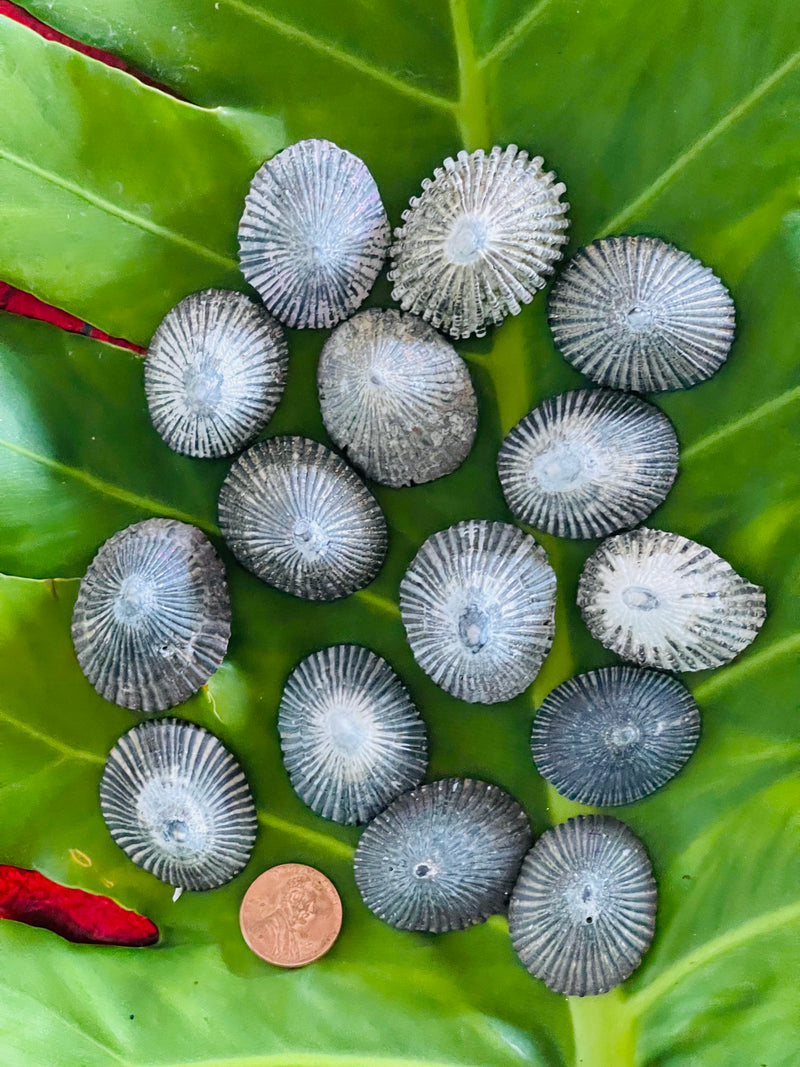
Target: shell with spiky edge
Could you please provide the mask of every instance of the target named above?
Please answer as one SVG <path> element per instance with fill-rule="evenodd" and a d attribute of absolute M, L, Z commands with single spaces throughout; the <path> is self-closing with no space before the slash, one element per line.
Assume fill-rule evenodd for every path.
<path fill-rule="evenodd" d="M 432 535 L 421 547 L 400 584 L 400 609 L 411 649 L 421 668 L 444 690 L 468 702 L 495 703 L 513 698 L 533 681 L 553 641 L 556 579 L 545 552 L 531 536 L 508 524 L 471 519 Z"/>
<path fill-rule="evenodd" d="M 404 308 L 457 338 L 484 335 L 488 324 L 502 322 L 507 314 L 517 314 L 545 284 L 565 245 L 569 205 L 559 199 L 567 187 L 542 169 L 543 157 L 532 157 L 511 144 L 504 149 L 496 145 L 489 151 L 459 152 L 456 159 L 447 158 L 431 179 L 425 179 L 421 196 L 411 198 L 410 207 L 403 214 L 404 225 L 396 230 L 389 277 L 394 283 L 392 296 Z"/>
<path fill-rule="evenodd" d="M 145 363 L 145 391 L 152 424 L 168 446 L 177 452 L 195 457 L 218 457 L 235 454 L 257 435 L 273 414 L 284 389 L 288 365 L 288 352 L 283 330 L 264 309 L 241 293 L 210 289 L 187 296 L 168 312 L 153 336 Z"/>
<path fill-rule="evenodd" d="M 656 791 L 678 773 L 694 752 L 700 736 L 700 714 L 693 697 L 681 682 L 670 676 L 633 667 L 617 666 L 584 673 L 561 684 L 546 697 L 538 712 L 532 728 L 531 749 L 539 773 L 569 800 L 600 807 L 632 803 Z"/>
<path fill-rule="evenodd" d="M 520 521 L 556 535 L 574 538 L 598 538 L 635 525 L 648 516 L 665 498 L 677 475 L 678 441 L 668 416 L 639 398 L 607 390 L 576 390 L 544 401 L 507 434 L 498 456 L 498 474 L 509 508 Z"/>
<path fill-rule="evenodd" d="M 196 724 L 172 718 L 155 721 L 145 721 L 123 735 L 110 752 L 100 783 L 100 808 L 112 837 L 134 863 L 177 889 L 208 890 L 227 883 L 247 865 L 255 840 L 257 827 L 256 810 L 245 776 L 236 759 L 214 735 Z"/>
<path fill-rule="evenodd" d="M 712 376 L 726 360 L 735 334 L 735 312 L 730 293 L 710 269 L 687 253 L 659 239 L 640 235 L 604 238 L 583 249 L 569 262 L 553 287 L 549 304 L 549 320 L 556 346 L 575 368 L 599 384 L 637 392 L 650 392 L 688 388 Z"/>
<path fill-rule="evenodd" d="M 604 816 L 591 815 L 574 817 L 545 832 L 525 858 L 509 906 L 509 931 L 516 953 L 527 970 L 555 992 L 571 996 L 599 995 L 621 983 L 639 966 L 654 934 L 657 892 L 648 857 L 640 841 L 623 822 Z"/>
<path fill-rule="evenodd" d="M 504 911 L 526 850 L 530 847 L 531 833 L 527 815 L 516 800 L 497 786 L 469 779 L 451 778 L 430 783 L 398 798 L 365 829 L 356 851 L 354 865 L 356 884 L 367 907 L 382 920 L 399 929 L 435 932 L 462 929 L 481 922 L 493 914 Z"/>
<path fill-rule="evenodd" d="M 340 325 L 324 344 L 318 368 L 318 381 L 323 421 L 334 443 L 347 452 L 351 461 L 375 481 L 394 487 L 431 481 L 455 470 L 470 452 L 477 428 L 477 402 L 467 367 L 450 344 L 420 318 L 391 309 L 369 309 Z"/>
<path fill-rule="evenodd" d="M 154 518 L 131 525 L 111 537 L 101 547 L 82 579 L 72 618 L 71 631 L 77 659 L 86 677 L 101 695 L 115 704 L 144 712 L 160 711 L 183 702 L 203 686 L 222 663 L 229 642 L 231 613 L 224 567 L 208 539 L 197 528 L 174 520 Z"/>
<path fill-rule="evenodd" d="M 765 591 L 738 575 L 729 564 L 710 549 L 680 535 L 644 527 L 605 540 L 586 563 L 578 586 L 578 603 L 589 630 L 606 647 L 638 665 L 678 671 L 692 671 L 719 666 L 730 661 L 754 640 L 766 616 Z"/>
<path fill-rule="evenodd" d="M 239 229 L 240 263 L 243 275 L 259 293 L 270 312 L 289 327 L 330 327 L 352 314 L 366 298 L 383 265 L 390 241 L 389 223 L 375 181 L 362 160 L 327 140 L 309 139 L 291 145 L 260 166 L 251 183 Z"/>
<path fill-rule="evenodd" d="M 297 666 L 287 680 L 279 709 L 278 724 L 284 763 L 295 792 L 318 815 L 343 824 L 364 823 L 383 811 L 394 798 L 420 784 L 427 768 L 427 739 L 425 726 L 405 687 L 386 661 L 367 649 L 352 645 L 338 645 L 313 653 Z"/>
<path fill-rule="evenodd" d="M 358 476 L 342 459 L 319 443 L 302 437 L 276 437 L 252 446 L 233 465 L 221 489 L 219 500 L 219 521 L 225 541 L 238 560 L 262 580 L 283 591 L 308 600 L 334 600 L 369 585 L 382 566 L 387 547 L 387 528 L 381 509 Z"/>

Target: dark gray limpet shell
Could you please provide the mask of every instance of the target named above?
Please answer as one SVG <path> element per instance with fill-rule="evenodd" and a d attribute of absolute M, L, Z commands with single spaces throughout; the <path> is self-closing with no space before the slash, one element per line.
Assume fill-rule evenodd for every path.
<path fill-rule="evenodd" d="M 498 456 L 498 474 L 510 509 L 521 522 L 556 535 L 574 538 L 598 538 L 640 523 L 664 500 L 675 479 L 678 465 L 678 441 L 669 419 L 654 406 L 628 394 L 599 389 L 573 391 L 546 400 L 523 419 L 507 434 Z"/>
<path fill-rule="evenodd" d="M 451 778 L 430 783 L 398 798 L 366 827 L 355 854 L 354 868 L 356 883 L 366 905 L 382 920 L 399 929 L 436 932 L 460 929 L 482 922 L 492 914 L 504 911 L 522 859 L 531 842 L 530 824 L 520 804 L 497 786 L 469 779 Z"/>
<path fill-rule="evenodd" d="M 380 483 L 396 487 L 427 482 L 453 472 L 463 461 L 471 449 L 477 426 L 477 402 L 468 369 L 453 347 L 420 318 L 391 309 L 368 309 L 339 326 L 326 341 L 319 361 L 318 378 L 322 416 L 330 437 L 367 476 Z"/>
<path fill-rule="evenodd" d="M 692 671 L 719 666 L 730 661 L 754 640 L 767 614 L 764 590 L 740 577 L 729 564 L 710 549 L 678 534 L 643 527 L 630 533 L 619 534 L 604 541 L 586 563 L 578 585 L 578 604 L 590 632 L 606 647 L 638 665 L 678 671 Z"/>
<path fill-rule="evenodd" d="M 247 865 L 256 837 L 257 823 L 256 810 L 245 776 L 236 759 L 214 735 L 197 725 L 173 718 L 145 721 L 123 735 L 110 752 L 100 784 L 100 805 L 103 817 L 114 840 L 138 866 L 178 889 L 207 890 L 227 883 Z"/>
<path fill-rule="evenodd" d="M 244 277 L 257 289 L 270 313 L 289 327 L 330 327 L 352 314 L 363 303 L 384 263 L 390 240 L 390 227 L 376 184 L 365 164 L 358 157 L 327 140 L 308 139 L 289 146 L 262 165 L 253 177 L 239 228 L 240 264 Z"/>
<path fill-rule="evenodd" d="M 287 680 L 279 709 L 278 724 L 284 763 L 295 792 L 317 815 L 345 824 L 366 822 L 385 809 L 394 798 L 420 784 L 427 768 L 427 738 L 425 725 L 402 683 L 387 662 L 367 649 L 353 645 L 338 645 L 313 653 L 296 667 Z"/>
<path fill-rule="evenodd" d="M 712 376 L 725 361 L 734 338 L 735 312 L 730 293 L 710 269 L 687 253 L 657 238 L 641 236 L 603 238 L 579 252 L 566 266 L 553 287 L 549 304 L 549 320 L 556 346 L 574 367 L 599 384 L 639 393 L 687 388 Z"/>
<path fill-rule="evenodd" d="M 207 538 L 197 528 L 174 520 L 155 518 L 131 525 L 104 542 L 82 580 L 73 613 L 71 631 L 77 659 L 86 677 L 101 695 L 115 704 L 144 712 L 160 711 L 185 701 L 205 684 L 224 659 L 230 634 L 231 611 L 224 566 Z"/>
<path fill-rule="evenodd" d="M 211 289 L 188 296 L 168 312 L 153 336 L 145 363 L 145 390 L 152 423 L 167 445 L 177 452 L 196 457 L 220 457 L 234 454 L 252 440 L 270 419 L 283 393 L 288 365 L 288 353 L 283 331 L 265 310 L 241 293 Z"/>
<path fill-rule="evenodd" d="M 543 833 L 525 859 L 509 905 L 509 932 L 516 953 L 527 970 L 555 992 L 571 996 L 599 995 L 620 984 L 639 966 L 654 934 L 657 894 L 656 886 L 644 847 L 626 825 L 611 817 L 590 815 L 572 818 Z"/>
<path fill-rule="evenodd" d="M 553 641 L 556 579 L 545 552 L 531 536 L 508 524 L 471 519 L 434 534 L 423 543 L 400 584 L 400 610 L 411 649 L 420 667 L 443 689 L 466 702 L 489 704 L 507 700 L 523 691 L 533 681 Z"/>
<path fill-rule="evenodd" d="M 633 667 L 614 666 L 578 675 L 555 688 L 543 701 L 532 727 L 531 750 L 539 773 L 569 800 L 600 807 L 632 803 L 656 791 L 679 772 L 696 748 L 700 734 L 700 714 L 691 693 L 675 677 Z"/>
<path fill-rule="evenodd" d="M 411 198 L 410 206 L 403 214 L 403 225 L 396 230 L 389 278 L 394 284 L 392 296 L 401 306 L 455 337 L 483 336 L 489 323 L 501 323 L 507 314 L 517 314 L 545 284 L 565 245 L 569 205 L 559 199 L 567 187 L 541 168 L 544 160 L 510 145 L 504 149 L 496 145 L 489 151 L 459 152 L 456 159 L 447 158 L 422 185 L 422 195 Z"/>
<path fill-rule="evenodd" d="M 387 528 L 381 509 L 362 481 L 341 458 L 317 442 L 300 437 L 285 436 L 257 443 L 237 459 L 223 484 L 219 499 L 219 521 L 226 543 L 238 560 L 269 585 L 308 600 L 333 600 L 365 587 L 375 578 L 384 561 L 387 547 Z"/>

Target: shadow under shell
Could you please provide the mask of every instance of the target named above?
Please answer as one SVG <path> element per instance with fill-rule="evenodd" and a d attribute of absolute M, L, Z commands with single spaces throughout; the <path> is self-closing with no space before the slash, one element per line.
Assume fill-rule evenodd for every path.
<path fill-rule="evenodd" d="M 112 536 L 100 549 L 82 579 L 72 618 L 71 631 L 77 659 L 88 680 L 103 697 L 118 705 L 147 712 L 163 710 L 185 701 L 206 683 L 223 661 L 229 640 L 231 612 L 224 566 L 208 539 L 197 528 L 174 520 L 154 518 L 133 525 Z"/>

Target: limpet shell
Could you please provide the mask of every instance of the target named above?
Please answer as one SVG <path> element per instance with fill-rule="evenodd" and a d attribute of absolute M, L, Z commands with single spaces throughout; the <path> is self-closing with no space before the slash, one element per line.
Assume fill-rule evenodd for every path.
<path fill-rule="evenodd" d="M 731 660 L 754 640 L 767 614 L 763 588 L 746 581 L 725 561 L 708 548 L 678 534 L 645 528 L 607 538 L 587 561 L 579 582 L 578 603 L 590 632 L 608 648 L 638 665 L 681 671 L 692 671 L 719 666 Z"/>
<path fill-rule="evenodd" d="M 239 228 L 240 264 L 243 275 L 259 293 L 270 312 L 289 327 L 330 327 L 352 314 L 366 298 L 384 262 L 390 241 L 389 223 L 376 184 L 365 164 L 356 156 L 327 140 L 313 139 L 296 142 L 263 164 L 253 177 Z"/>
<path fill-rule="evenodd" d="M 577 254 L 566 266 L 550 293 L 549 320 L 556 346 L 575 368 L 599 384 L 640 393 L 688 388 L 712 376 L 725 361 L 734 338 L 735 314 L 731 295 L 712 270 L 687 253 L 655 237 L 625 236 L 600 239 Z"/>
<path fill-rule="evenodd" d="M 113 838 L 135 864 L 178 889 L 207 890 L 227 883 L 247 865 L 255 840 L 257 827 L 255 806 L 242 768 L 220 740 L 202 727 L 174 718 L 142 722 L 121 737 L 109 754 L 100 784 L 100 810 Z"/>
<path fill-rule="evenodd" d="M 600 537 L 636 525 L 649 515 L 665 498 L 677 475 L 678 441 L 668 417 L 653 406 L 631 395 L 604 390 L 575 390 L 547 400 L 522 419 L 506 436 L 498 456 L 498 474 L 509 508 L 520 521 L 559 536 L 582 538 Z"/>
<path fill-rule="evenodd" d="M 405 688 L 387 662 L 367 649 L 352 645 L 337 645 L 314 653 L 302 661 L 290 675 L 285 686 L 279 710 L 278 724 L 284 763 L 295 792 L 318 815 L 343 824 L 368 822 L 399 795 L 421 783 L 427 767 L 427 742 L 425 725 Z"/>
<path fill-rule="evenodd" d="M 282 328 L 258 305 L 241 293 L 212 289 L 188 295 L 167 313 L 153 336 L 144 365 L 145 392 L 153 426 L 171 450 L 195 457 L 218 457 L 234 454 L 252 440 L 267 423 L 282 396 L 288 368 L 288 352 Z"/>
<path fill-rule="evenodd" d="M 174 520 L 153 518 L 132 525 L 110 537 L 100 548 L 82 580 L 73 613 L 71 631 L 77 659 L 88 680 L 101 695 L 115 704 L 144 712 L 160 711 L 185 701 L 206 683 L 223 661 L 230 634 L 230 605 L 224 567 L 208 539 L 197 528 Z"/>
<path fill-rule="evenodd" d="M 369 309 L 337 327 L 323 347 L 318 368 L 318 381 L 323 422 L 336 446 L 346 451 L 351 461 L 374 480 L 392 487 L 427 482 L 452 472 L 464 461 L 472 446 L 477 426 L 477 402 L 468 369 L 453 347 L 420 318 L 391 309 Z"/>
<path fill-rule="evenodd" d="M 528 820 L 520 804 L 497 786 L 469 779 L 450 778 L 430 783 L 398 798 L 365 829 L 355 854 L 354 869 L 357 886 L 367 907 L 382 920 L 399 929 L 438 932 L 461 929 L 484 921 L 491 914 L 504 911 L 522 859 L 532 840 Z"/>
<path fill-rule="evenodd" d="M 556 687 L 543 702 L 533 723 L 531 750 L 539 773 L 569 800 L 595 806 L 629 804 L 656 791 L 678 773 L 696 749 L 700 734 L 700 714 L 691 693 L 676 678 L 648 670 L 616 665 L 579 675 Z"/>
<path fill-rule="evenodd" d="M 382 565 L 387 549 L 387 527 L 379 506 L 364 484 L 342 459 L 319 443 L 304 438 L 286 436 L 257 443 L 237 459 L 222 486 L 219 499 L 219 521 L 225 541 L 238 560 L 262 580 L 283 591 L 308 600 L 331 600 L 348 595 L 372 582 Z"/>
<path fill-rule="evenodd" d="M 423 184 L 421 196 L 411 198 L 410 207 L 403 214 L 404 225 L 396 230 L 389 277 L 394 283 L 392 296 L 401 306 L 455 337 L 483 336 L 489 323 L 499 324 L 507 314 L 517 314 L 545 284 L 566 243 L 568 204 L 559 199 L 567 187 L 542 169 L 543 157 L 529 158 L 528 153 L 511 144 L 504 149 L 496 145 L 489 151 L 459 152 L 456 159 L 449 158 Z"/>
<path fill-rule="evenodd" d="M 471 519 L 434 534 L 423 543 L 400 584 L 400 610 L 412 652 L 420 667 L 445 691 L 468 702 L 493 703 L 508 700 L 524 690 L 533 681 L 553 641 L 556 579 L 545 552 L 531 536 L 508 524 Z"/>
<path fill-rule="evenodd" d="M 640 841 L 623 822 L 604 816 L 589 815 L 572 818 L 543 833 L 525 859 L 509 905 L 509 931 L 516 953 L 527 970 L 555 992 L 571 996 L 601 995 L 622 982 L 639 966 L 654 934 L 657 893 L 649 860 Z"/>

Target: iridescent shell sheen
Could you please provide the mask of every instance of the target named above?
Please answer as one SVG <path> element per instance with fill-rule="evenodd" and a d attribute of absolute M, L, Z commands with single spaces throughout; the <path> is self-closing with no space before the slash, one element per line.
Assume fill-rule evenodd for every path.
<path fill-rule="evenodd" d="M 444 690 L 467 702 L 493 703 L 508 700 L 532 683 L 553 641 L 556 579 L 545 552 L 531 536 L 508 524 L 470 519 L 431 536 L 419 550 L 400 584 L 400 609 L 411 649 L 421 668 Z"/>
<path fill-rule="evenodd" d="M 656 886 L 644 847 L 626 825 L 611 817 L 590 815 L 572 818 L 543 833 L 525 859 L 509 905 L 509 932 L 516 952 L 526 969 L 555 992 L 571 996 L 599 995 L 620 984 L 638 967 L 651 942 L 654 931 L 657 896 Z"/>
<path fill-rule="evenodd" d="M 579 675 L 558 686 L 544 700 L 534 721 L 531 742 L 532 754 L 538 770 L 562 795 L 575 802 L 601 807 L 631 803 L 656 791 L 678 773 L 694 752 L 700 736 L 700 714 L 690 692 L 675 677 L 632 667 L 614 666 Z"/>
<path fill-rule="evenodd" d="M 639 665 L 679 671 L 692 671 L 719 666 L 731 660 L 754 640 L 767 614 L 763 589 L 739 576 L 730 565 L 708 548 L 675 533 L 643 528 L 605 540 L 585 564 L 578 588 L 578 604 L 588 627 L 596 638 L 620 656 Z"/>
<path fill-rule="evenodd" d="M 498 455 L 498 474 L 509 508 L 521 522 L 556 535 L 574 538 L 602 537 L 641 522 L 664 500 L 678 472 L 678 441 L 668 417 L 653 406 L 627 394 L 603 390 L 577 390 L 544 401 L 508 433 Z"/>
<path fill-rule="evenodd" d="M 456 159 L 449 158 L 423 184 L 421 196 L 411 198 L 410 207 L 403 214 L 404 225 L 395 231 L 390 278 L 394 284 L 392 296 L 401 306 L 455 337 L 483 336 L 489 323 L 501 323 L 507 314 L 517 314 L 545 284 L 566 243 L 568 204 L 559 200 L 566 187 L 542 169 L 543 157 L 532 157 L 511 144 L 506 149 L 496 146 L 489 151 L 459 152 Z"/>
<path fill-rule="evenodd" d="M 229 641 L 231 612 L 224 567 L 208 539 L 197 528 L 174 520 L 153 518 L 134 524 L 112 536 L 100 549 L 83 577 L 73 612 L 71 631 L 77 659 L 86 677 L 101 695 L 117 705 L 147 712 L 162 710 L 183 702 L 204 685 L 221 664 Z"/>
<path fill-rule="evenodd" d="M 369 309 L 336 328 L 323 347 L 317 372 L 323 421 L 334 443 L 369 477 L 385 485 L 400 486 L 431 481 L 455 470 L 470 452 L 477 428 L 477 402 L 467 367 L 451 345 L 421 319 L 395 310 Z"/>
<path fill-rule="evenodd" d="M 278 724 L 284 763 L 295 791 L 316 814 L 340 823 L 364 823 L 383 811 L 396 797 L 420 784 L 427 767 L 427 739 L 425 726 L 405 687 L 386 661 L 366 649 L 353 645 L 336 645 L 311 654 L 296 667 L 286 682 L 279 710 Z"/>
<path fill-rule="evenodd" d="M 389 223 L 373 177 L 361 159 L 327 140 L 311 139 L 293 144 L 263 164 L 253 177 L 239 228 L 240 263 L 243 275 L 259 293 L 270 313 L 289 327 L 330 327 L 352 314 L 366 298 L 384 262 L 390 241 Z"/>
<path fill-rule="evenodd" d="M 517 801 L 496 786 L 468 779 L 451 778 L 433 782 L 398 798 L 364 830 L 354 860 L 355 880 L 364 902 L 380 919 L 399 929 L 438 932 L 464 928 L 484 921 L 489 915 L 504 911 L 526 850 L 530 847 L 531 835 L 527 816 Z"/>
<path fill-rule="evenodd" d="M 382 566 L 387 546 L 386 524 L 380 508 L 357 475 L 336 455 L 319 443 L 300 437 L 276 437 L 252 446 L 233 465 L 221 489 L 219 500 L 219 520 L 226 543 L 238 560 L 266 583 L 299 597 L 312 600 L 330 600 L 345 596 L 371 583 Z"/>
<path fill-rule="evenodd" d="M 111 835 L 133 862 L 166 883 L 181 889 L 208 890 L 227 883 L 247 865 L 255 840 L 257 827 L 256 809 L 244 774 L 236 759 L 214 735 L 194 724 L 173 718 L 144 722 L 123 735 L 110 752 L 100 784 L 100 808 Z"/>
<path fill-rule="evenodd" d="M 246 445 L 265 426 L 279 402 L 285 383 L 288 364 L 287 347 L 281 327 L 261 308 L 243 294 L 212 289 L 190 295 L 170 310 L 155 332 L 145 362 L 145 391 L 153 426 L 172 450 L 195 457 L 219 457 L 233 454 Z"/>
<path fill-rule="evenodd" d="M 549 305 L 549 319 L 556 346 L 573 366 L 598 384 L 639 392 L 685 389 L 712 376 L 725 361 L 734 337 L 736 316 L 730 293 L 708 267 L 670 244 L 654 237 L 609 237 L 584 248 L 567 265 L 553 287 Z"/>

